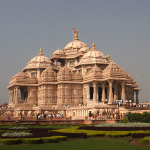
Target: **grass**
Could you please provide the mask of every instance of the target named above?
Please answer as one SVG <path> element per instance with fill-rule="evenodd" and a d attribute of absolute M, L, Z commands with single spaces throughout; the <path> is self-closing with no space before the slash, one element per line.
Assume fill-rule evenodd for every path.
<path fill-rule="evenodd" d="M 148 147 L 141 147 L 130 144 L 130 139 L 118 138 L 89 138 L 87 139 L 83 139 L 71 141 L 58 143 L 46 144 L 28 145 L 0 145 L 0 150 L 14 150 L 18 149 L 25 150 L 50 150 L 48 149 L 55 150 L 92 150 L 110 150 L 108 149 L 115 150 L 149 150 L 150 148 Z"/>

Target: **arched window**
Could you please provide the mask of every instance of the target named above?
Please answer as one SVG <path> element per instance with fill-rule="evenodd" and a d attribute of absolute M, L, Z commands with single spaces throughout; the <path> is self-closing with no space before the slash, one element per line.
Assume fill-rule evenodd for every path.
<path fill-rule="evenodd" d="M 70 61 L 70 65 L 73 65 L 73 63 L 74 62 Z"/>
<path fill-rule="evenodd" d="M 36 73 L 31 73 L 31 77 L 34 76 L 36 77 Z"/>

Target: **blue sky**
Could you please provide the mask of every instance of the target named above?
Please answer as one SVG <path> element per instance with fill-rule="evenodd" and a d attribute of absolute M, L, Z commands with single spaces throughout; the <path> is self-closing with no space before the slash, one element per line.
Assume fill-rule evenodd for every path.
<path fill-rule="evenodd" d="M 39 49 L 42 48 L 44 55 L 50 58 L 54 51 L 59 47 L 63 49 L 67 43 L 72 42 L 72 27 L 75 27 L 79 34 L 79 40 L 87 44 L 91 48 L 94 41 L 96 45 L 96 48 L 107 56 L 109 54 L 111 59 L 132 76 L 142 90 L 139 92 L 139 101 L 150 101 L 150 77 L 149 79 L 150 71 L 149 63 L 150 65 L 150 16 L 150 0 L 75 0 L 77 1 L 69 0 L 27 0 L 23 1 L 19 0 L 0 0 L 0 74 L 0 104 L 9 100 L 9 90 L 6 89 L 12 76 L 24 68 L 31 59 L 39 53 Z"/>

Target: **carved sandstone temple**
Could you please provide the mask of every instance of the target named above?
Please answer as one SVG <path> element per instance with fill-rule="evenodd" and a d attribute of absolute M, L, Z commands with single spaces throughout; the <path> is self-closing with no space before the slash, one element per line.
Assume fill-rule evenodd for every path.
<path fill-rule="evenodd" d="M 38 112 L 57 113 L 61 112 L 65 112 L 67 116 L 73 116 L 77 118 L 84 116 L 84 117 L 88 116 L 89 112 L 98 112 L 101 114 L 106 111 L 113 113 L 117 110 L 117 106 L 113 105 L 115 101 L 119 100 L 123 100 L 123 104 L 126 104 L 126 100 L 130 100 L 133 102 L 139 103 L 138 95 L 140 90 L 137 84 L 132 77 L 121 68 L 117 64 L 111 60 L 109 54 L 107 57 L 101 52 L 97 50 L 94 43 L 93 44 L 91 50 L 86 44 L 78 40 L 78 36 L 76 33 L 74 40 L 66 45 L 62 51 L 59 47 L 51 56 L 50 59 L 44 55 L 41 48 L 38 55 L 30 60 L 25 68 L 21 71 L 11 78 L 8 88 L 10 92 L 9 105 L 14 111 L 13 115 L 19 114 L 21 112 L 26 116 L 35 116 Z M 136 99 L 134 102 L 134 94 L 136 94 Z"/>

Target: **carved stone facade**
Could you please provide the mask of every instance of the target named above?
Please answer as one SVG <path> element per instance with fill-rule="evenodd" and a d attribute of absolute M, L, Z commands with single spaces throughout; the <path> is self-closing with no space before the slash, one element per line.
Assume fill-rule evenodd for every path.
<path fill-rule="evenodd" d="M 104 109 L 111 109 L 111 111 L 117 107 L 111 105 L 118 100 L 122 99 L 124 105 L 126 102 L 126 100 L 130 100 L 134 103 L 134 94 L 136 91 L 136 103 L 139 104 L 138 94 L 140 89 L 139 89 L 138 85 L 131 76 L 127 73 L 114 62 L 110 59 L 109 54 L 107 57 L 101 52 L 97 50 L 94 43 L 93 44 L 91 50 L 86 44 L 78 40 L 78 35 L 75 35 L 74 40 L 66 45 L 63 50 L 57 49 L 50 58 L 44 56 L 41 48 L 39 54 L 30 61 L 24 69 L 11 78 L 8 88 L 10 92 L 9 105 L 15 110 L 19 110 L 13 115 L 15 115 L 20 111 L 28 116 L 34 115 L 38 112 L 53 111 L 54 108 L 56 113 L 61 110 L 66 111 L 67 116 L 81 116 L 81 114 L 85 114 L 85 116 L 96 107 Z M 82 105 L 84 108 L 79 107 Z M 74 115 L 73 114 L 73 110 L 75 111 Z"/>

